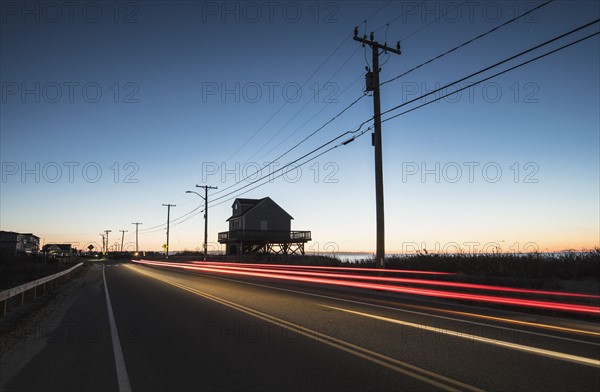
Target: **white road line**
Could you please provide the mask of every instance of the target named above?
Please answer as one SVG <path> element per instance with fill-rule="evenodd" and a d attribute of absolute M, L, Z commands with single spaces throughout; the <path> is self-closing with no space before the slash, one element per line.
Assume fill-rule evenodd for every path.
<path fill-rule="evenodd" d="M 406 313 L 420 315 L 433 318 L 448 320 L 461 323 L 494 328 L 520 333 L 548 338 L 574 342 L 589 345 L 600 346 L 600 343 L 597 343 L 589 341 L 544 333 L 525 330 L 491 324 L 461 319 L 428 313 L 382 305 L 336 297 L 290 289 L 281 288 L 263 284 L 247 282 L 229 278 L 215 276 L 207 274 L 196 274 L 205 277 L 228 281 L 276 290 L 301 294 L 320 298 L 324 298 L 339 301 L 362 305 Z"/>
<path fill-rule="evenodd" d="M 120 392 L 131 392 L 131 387 L 125 363 L 121 347 L 113 312 L 105 276 L 105 268 L 103 265 L 103 280 L 105 291 L 107 306 L 110 330 L 111 330 L 112 343 L 115 361 L 118 383 Z"/>
<path fill-rule="evenodd" d="M 573 355 L 549 350 L 532 347 L 519 344 L 502 341 L 494 339 L 485 338 L 473 335 L 464 335 L 451 330 L 426 326 L 400 320 L 342 308 L 320 304 L 321 306 L 339 311 L 362 316 L 391 323 L 403 325 L 419 329 L 466 339 L 482 343 L 495 345 L 539 355 L 572 362 L 587 366 L 600 367 L 600 360 Z"/>

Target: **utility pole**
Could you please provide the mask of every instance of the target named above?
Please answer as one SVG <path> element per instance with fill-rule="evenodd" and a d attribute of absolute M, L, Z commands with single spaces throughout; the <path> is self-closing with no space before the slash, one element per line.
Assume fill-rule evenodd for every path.
<path fill-rule="evenodd" d="M 142 224 L 143 223 L 137 222 L 133 222 L 132 225 L 133 223 L 136 227 L 136 257 L 139 252 L 138 243 L 138 226 Z"/>
<path fill-rule="evenodd" d="M 370 40 L 366 36 L 358 37 L 358 27 L 354 27 L 354 40 L 371 47 L 372 51 L 372 71 L 367 66 L 366 83 L 366 91 L 373 91 L 374 125 L 374 129 L 372 143 L 375 148 L 375 168 L 376 214 L 376 264 L 378 268 L 384 268 L 385 264 L 385 231 L 384 208 L 383 171 L 382 156 L 381 114 L 380 104 L 379 63 L 380 49 L 385 53 L 389 52 L 401 54 L 399 41 L 395 48 L 388 47 L 386 41 L 383 45 L 374 40 L 374 33 L 370 32 Z"/>
<path fill-rule="evenodd" d="M 169 227 L 170 215 L 170 211 L 171 207 L 175 207 L 177 205 L 171 204 L 162 204 L 162 206 L 164 206 L 168 207 L 167 222 L 167 229 L 166 233 L 167 237 L 166 248 L 166 257 L 168 260 L 169 252 Z"/>
<path fill-rule="evenodd" d="M 123 252 L 124 236 L 125 232 L 128 232 L 128 230 L 120 230 L 118 231 L 122 232 L 121 248 L 120 252 L 122 253 Z"/>
<path fill-rule="evenodd" d="M 105 233 L 106 243 L 106 254 L 110 253 L 109 252 L 109 238 L 108 234 L 112 231 L 110 230 L 105 230 L 104 233 Z"/>
<path fill-rule="evenodd" d="M 204 261 L 208 260 L 207 259 L 207 241 L 208 219 L 208 190 L 211 189 L 218 189 L 217 187 L 202 185 L 204 186 L 198 185 L 195 186 L 199 188 L 204 188 L 205 192 L 205 196 L 204 197 L 200 196 L 204 199 L 205 203 L 204 216 L 205 223 L 204 232 Z"/>
<path fill-rule="evenodd" d="M 102 254 L 106 253 L 105 252 L 105 248 L 106 246 L 105 241 L 105 237 L 103 233 L 101 234 L 100 234 L 102 238 Z"/>

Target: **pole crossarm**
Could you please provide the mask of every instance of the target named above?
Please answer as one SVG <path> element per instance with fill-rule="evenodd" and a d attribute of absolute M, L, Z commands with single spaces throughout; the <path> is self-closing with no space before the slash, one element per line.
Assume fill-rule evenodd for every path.
<path fill-rule="evenodd" d="M 364 45 L 368 45 L 375 49 L 381 49 L 387 52 L 391 52 L 397 54 L 401 54 L 400 46 L 400 42 L 398 41 L 395 48 L 389 47 L 387 46 L 387 42 L 383 44 L 383 45 L 374 40 L 374 34 L 372 31 L 368 40 L 367 36 L 359 37 L 358 34 L 358 29 L 356 26 L 354 30 L 354 35 L 353 39 L 364 44 Z"/>

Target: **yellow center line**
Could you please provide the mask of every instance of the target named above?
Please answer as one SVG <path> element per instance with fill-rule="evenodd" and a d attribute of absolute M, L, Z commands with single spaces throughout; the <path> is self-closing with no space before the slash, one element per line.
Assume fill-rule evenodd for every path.
<path fill-rule="evenodd" d="M 318 332 L 302 326 L 253 309 L 215 296 L 163 277 L 151 272 L 142 270 L 133 266 L 127 265 L 126 267 L 138 273 L 163 282 L 247 314 L 327 345 L 341 350 L 407 376 L 411 377 L 444 390 L 456 392 L 466 390 L 477 392 L 483 392 L 478 388 L 421 368 L 350 343 Z"/>
<path fill-rule="evenodd" d="M 600 367 L 600 360 L 589 358 L 548 350 L 507 342 L 494 339 L 486 338 L 474 335 L 467 336 L 459 332 L 450 330 L 418 324 L 381 316 L 336 307 L 322 304 L 319 304 L 323 307 L 379 320 L 425 330 L 456 337 L 465 338 L 471 341 L 475 341 L 498 346 L 517 350 L 561 360 L 573 362 L 584 365 L 596 367 Z"/>
<path fill-rule="evenodd" d="M 564 332 L 582 334 L 594 336 L 600 336 L 600 332 L 563 327 L 553 325 L 530 322 L 511 319 L 484 315 L 465 312 L 434 308 L 412 305 L 405 305 L 405 306 L 414 308 L 447 313 L 460 315 L 489 320 L 491 320 L 520 325 Z"/>

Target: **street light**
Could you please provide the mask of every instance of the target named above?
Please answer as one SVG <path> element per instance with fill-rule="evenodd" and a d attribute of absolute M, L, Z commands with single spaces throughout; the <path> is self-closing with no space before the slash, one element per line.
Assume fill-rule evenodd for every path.
<path fill-rule="evenodd" d="M 206 212 L 204 215 L 205 224 L 204 233 L 204 245 L 203 243 L 204 251 L 204 259 L 206 262 L 207 252 L 207 227 Z M 192 193 L 197 195 L 203 199 L 204 200 L 205 200 L 204 196 L 197 192 L 188 190 L 186 193 Z M 201 211 L 204 212 L 205 212 L 205 210 Z"/>

